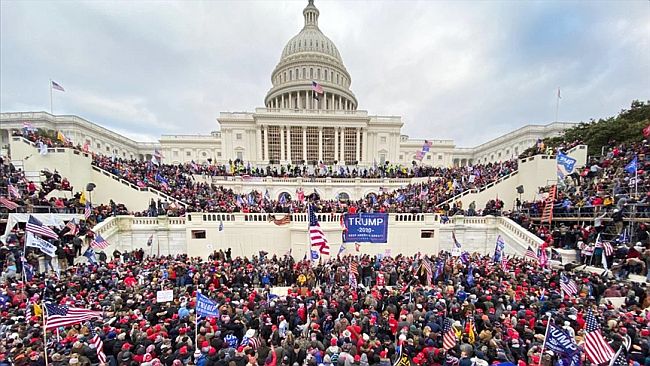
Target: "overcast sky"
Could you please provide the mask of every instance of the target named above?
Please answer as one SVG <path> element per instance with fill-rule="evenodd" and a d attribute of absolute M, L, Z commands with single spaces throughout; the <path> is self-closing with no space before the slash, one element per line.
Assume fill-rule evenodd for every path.
<path fill-rule="evenodd" d="M 320 29 L 336 44 L 352 77 L 352 87 L 360 107 L 371 114 L 403 116 L 403 133 L 415 138 L 454 139 L 458 146 L 473 146 L 529 123 L 546 124 L 555 120 L 557 87 L 561 87 L 560 121 L 578 121 L 614 115 L 634 99 L 650 100 L 650 1 L 573 2 L 561 1 L 524 2 L 458 1 L 317 1 Z M 54 114 L 75 114 L 138 140 L 156 140 L 160 134 L 206 134 L 219 128 L 216 119 L 220 111 L 250 111 L 263 105 L 264 97 L 271 85 L 270 76 L 287 41 L 303 27 L 302 10 L 308 1 L 185 1 L 181 2 L 161 1 L 0 1 L 0 111 L 49 111 L 48 79 L 52 78 L 67 90 L 54 93 Z"/>

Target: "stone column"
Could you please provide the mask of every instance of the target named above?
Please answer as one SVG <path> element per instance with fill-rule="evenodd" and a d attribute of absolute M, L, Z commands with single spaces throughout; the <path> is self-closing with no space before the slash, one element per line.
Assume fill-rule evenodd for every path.
<path fill-rule="evenodd" d="M 341 162 L 345 163 L 345 128 L 343 127 L 341 127 L 341 137 L 340 135 L 341 140 L 340 159 L 339 159 Z"/>
<path fill-rule="evenodd" d="M 329 109 L 334 110 L 336 109 L 335 104 L 335 96 L 336 95 L 332 94 L 331 99 L 331 108 Z"/>
<path fill-rule="evenodd" d="M 258 163 L 263 160 L 262 159 L 262 135 L 261 126 L 257 125 L 255 130 L 256 134 L 256 143 L 257 141 L 256 147 L 257 145 L 256 152 L 256 163 Z"/>
<path fill-rule="evenodd" d="M 285 130 L 285 126 L 280 126 L 280 157 L 281 163 L 284 163 L 286 155 L 285 154 Z"/>
<path fill-rule="evenodd" d="M 355 160 L 360 161 L 360 128 L 356 128 L 356 149 Z"/>
<path fill-rule="evenodd" d="M 299 90 L 297 93 L 297 107 L 298 109 L 302 108 L 301 100 L 300 95 L 301 97 L 301 93 Z"/>
<path fill-rule="evenodd" d="M 268 125 L 264 126 L 261 127 L 263 127 L 264 139 L 264 147 L 263 145 L 264 153 L 264 159 L 267 163 L 269 159 L 269 152 L 268 145 L 269 147 L 268 133 Z"/>
<path fill-rule="evenodd" d="M 339 156 L 338 141 L 339 143 L 339 127 L 334 127 L 334 159 L 338 161 L 340 161 Z"/>
<path fill-rule="evenodd" d="M 323 160 L 323 156 L 322 151 L 323 145 L 322 130 L 322 126 L 319 126 L 318 143 L 318 158 L 319 162 Z"/>
<path fill-rule="evenodd" d="M 368 137 L 367 128 L 363 128 L 363 144 L 361 154 L 361 160 L 365 163 L 369 162 L 368 161 L 367 156 L 369 149 Z"/>
<path fill-rule="evenodd" d="M 285 108 L 284 98 L 284 94 L 282 94 L 281 97 L 281 108 Z"/>
<path fill-rule="evenodd" d="M 287 153 L 286 160 L 289 162 L 291 162 L 292 158 L 291 147 L 291 126 L 287 126 Z M 298 108 L 298 106 L 295 107 Z"/>
<path fill-rule="evenodd" d="M 307 146 L 306 131 L 306 127 L 303 126 L 302 129 L 303 150 L 303 159 L 306 163 L 307 159 Z"/>

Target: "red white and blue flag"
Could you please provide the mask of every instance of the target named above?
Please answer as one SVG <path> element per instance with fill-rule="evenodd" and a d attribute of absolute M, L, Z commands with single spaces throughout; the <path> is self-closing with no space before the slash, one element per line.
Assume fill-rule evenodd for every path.
<path fill-rule="evenodd" d="M 312 90 L 318 94 L 324 94 L 324 89 L 323 91 L 322 85 L 321 85 L 315 81 L 312 81 Z"/>
<path fill-rule="evenodd" d="M 9 210 L 13 210 L 19 207 L 20 206 L 16 203 L 4 197 L 0 197 L 0 206 L 6 207 Z"/>
<path fill-rule="evenodd" d="M 586 331 L 584 347 L 585 352 L 589 360 L 594 364 L 598 365 L 610 362 L 614 357 L 615 353 L 610 345 L 604 338 L 601 332 L 601 328 L 591 309 L 590 308 L 585 318 L 585 331 Z"/>
<path fill-rule="evenodd" d="M 9 197 L 20 198 L 21 196 L 20 192 L 19 191 L 16 187 L 11 184 L 8 184 L 7 188 L 9 196 Z"/>
<path fill-rule="evenodd" d="M 64 92 L 65 91 L 63 87 L 61 85 L 54 81 L 51 81 L 51 85 L 52 89 Z"/>
<path fill-rule="evenodd" d="M 99 336 L 95 331 L 90 325 L 90 323 L 89 322 L 88 327 L 91 337 L 91 344 L 93 344 L 97 354 L 99 362 L 106 365 L 107 360 L 106 356 L 103 351 L 103 342 Z"/>
<path fill-rule="evenodd" d="M 309 222 L 309 235 L 311 247 L 319 247 L 320 254 L 328 255 L 330 254 L 329 250 L 330 248 L 328 244 L 327 240 L 315 214 L 311 205 L 308 210 Z"/>
<path fill-rule="evenodd" d="M 88 219 L 91 215 L 91 208 L 89 203 L 86 203 L 84 210 L 84 216 L 85 220 L 89 220 Z"/>
<path fill-rule="evenodd" d="M 83 308 L 76 308 L 65 306 L 60 306 L 46 302 L 45 307 L 45 325 L 48 330 L 72 325 L 92 320 L 93 318 L 102 318 L 102 312 L 98 311 L 95 311 Z"/>
<path fill-rule="evenodd" d="M 37 219 L 34 216 L 30 215 L 27 222 L 26 227 L 26 231 L 46 237 L 52 238 L 54 239 L 58 239 L 58 235 L 52 229 L 45 225 Z"/>
<path fill-rule="evenodd" d="M 100 249 L 104 249 L 108 247 L 110 244 L 99 234 L 97 234 L 94 239 L 89 246 Z"/>

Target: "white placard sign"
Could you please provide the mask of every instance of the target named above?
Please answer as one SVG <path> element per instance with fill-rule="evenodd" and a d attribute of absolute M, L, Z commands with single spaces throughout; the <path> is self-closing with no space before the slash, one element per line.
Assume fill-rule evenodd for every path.
<path fill-rule="evenodd" d="M 159 290 L 161 291 L 157 291 L 157 303 L 165 302 L 169 302 L 173 300 L 173 290 Z"/>
<path fill-rule="evenodd" d="M 459 257 L 461 254 L 461 248 L 455 247 L 453 247 L 451 251 L 451 255 L 454 257 Z"/>

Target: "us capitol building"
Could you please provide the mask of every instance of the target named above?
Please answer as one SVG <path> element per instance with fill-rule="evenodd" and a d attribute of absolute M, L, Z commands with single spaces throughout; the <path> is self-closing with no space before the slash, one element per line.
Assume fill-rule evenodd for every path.
<path fill-rule="evenodd" d="M 263 107 L 251 112 L 222 112 L 217 119 L 221 129 L 206 135 L 162 135 L 158 143 L 144 143 L 134 141 L 78 116 L 66 115 L 54 115 L 44 112 L 10 112 L 0 114 L 0 132 L 2 153 L 6 155 L 12 131 L 21 129 L 24 122 L 29 122 L 35 127 L 61 131 L 76 144 L 83 145 L 88 142 L 91 151 L 131 159 L 150 159 L 156 149 L 162 151 L 164 163 L 199 162 L 222 163 L 237 159 L 256 165 L 281 164 L 330 164 L 369 166 L 387 161 L 391 163 L 411 164 L 425 143 L 424 139 L 412 139 L 400 133 L 403 123 L 400 116 L 374 116 L 363 110 L 359 110 L 357 98 L 351 89 L 351 77 L 336 46 L 318 27 L 320 13 L 312 1 L 303 10 L 304 26 L 299 33 L 288 41 L 271 76 L 272 85 L 265 98 Z M 438 166 L 464 165 L 500 161 L 516 156 L 541 138 L 556 136 L 574 124 L 557 122 L 544 125 L 528 125 L 493 140 L 472 148 L 457 148 L 452 140 L 432 138 L 425 141 L 431 142 L 431 147 L 419 164 Z"/>

